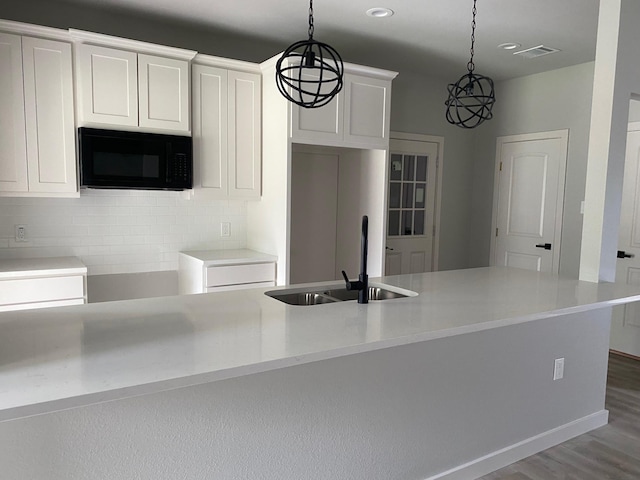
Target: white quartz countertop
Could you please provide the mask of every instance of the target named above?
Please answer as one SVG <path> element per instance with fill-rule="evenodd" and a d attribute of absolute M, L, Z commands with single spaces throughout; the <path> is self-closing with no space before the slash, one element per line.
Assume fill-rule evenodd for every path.
<path fill-rule="evenodd" d="M 491 267 L 486 268 L 397 276 L 370 280 L 417 292 L 418 296 L 359 305 L 355 301 L 311 306 L 291 306 L 264 295 L 269 288 L 93 304 L 0 314 L 0 421 L 246 375 L 336 357 L 521 323 L 568 313 L 575 313 L 640 299 L 640 287 L 606 283 L 594 284 L 516 269 Z"/>
<path fill-rule="evenodd" d="M 15 259 L 0 259 L 0 280 L 5 279 L 13 279 L 25 277 L 50 276 L 80 274 L 87 274 L 87 267 L 76 257 L 55 257 L 53 258 L 37 258 Z"/>
<path fill-rule="evenodd" d="M 272 263 L 277 261 L 277 257 L 275 256 L 247 249 L 231 249 L 229 250 L 209 250 L 191 251 L 179 252 L 183 255 L 187 255 L 203 262 L 203 266 L 237 265 L 251 263 Z"/>

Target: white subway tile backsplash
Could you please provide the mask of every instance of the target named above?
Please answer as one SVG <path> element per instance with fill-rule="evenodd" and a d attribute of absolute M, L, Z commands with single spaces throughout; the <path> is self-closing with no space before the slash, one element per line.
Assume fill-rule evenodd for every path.
<path fill-rule="evenodd" d="M 178 251 L 202 249 L 244 248 L 246 244 L 246 201 L 212 200 L 179 192 L 107 190 L 82 190 L 80 199 L 17 198 L 0 198 L 0 258 L 17 258 L 65 256 L 78 256 L 88 267 L 89 275 L 171 270 L 177 269 Z M 29 242 L 14 242 L 14 228 L 16 224 L 27 225 Z M 223 221 L 232 223 L 231 237 L 220 238 L 220 225 Z"/>

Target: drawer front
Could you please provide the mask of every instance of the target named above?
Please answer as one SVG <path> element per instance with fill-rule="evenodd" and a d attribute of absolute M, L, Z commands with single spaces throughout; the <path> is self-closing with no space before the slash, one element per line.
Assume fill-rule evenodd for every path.
<path fill-rule="evenodd" d="M 84 277 L 80 275 L 78 276 L 36 278 L 9 280 L 4 280 L 0 281 L 0 305 L 11 305 L 34 302 L 42 302 L 71 299 L 80 298 L 84 298 Z"/>
<path fill-rule="evenodd" d="M 15 311 L 19 310 L 34 309 L 56 307 L 62 306 L 79 305 L 86 303 L 82 297 L 78 299 L 63 300 L 43 302 L 33 303 L 28 303 L 8 305 L 0 305 L 0 312 Z"/>
<path fill-rule="evenodd" d="M 275 286 L 275 281 L 269 281 L 267 282 L 261 282 L 241 284 L 220 286 L 210 287 L 206 288 L 206 293 L 239 290 L 252 288 L 267 287 L 271 287 Z"/>
<path fill-rule="evenodd" d="M 206 270 L 206 287 L 211 287 L 229 285 L 274 281 L 275 279 L 275 263 L 262 263 L 260 264 L 251 264 L 227 266 L 208 267 Z"/>

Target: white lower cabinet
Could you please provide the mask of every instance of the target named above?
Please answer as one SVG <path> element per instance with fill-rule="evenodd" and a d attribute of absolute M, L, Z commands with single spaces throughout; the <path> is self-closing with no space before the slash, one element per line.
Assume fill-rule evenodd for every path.
<path fill-rule="evenodd" d="M 0 123 L 3 127 L 0 131 L 0 195 L 9 196 L 78 196 L 75 136 L 72 60 L 71 45 L 64 42 L 11 34 L 0 33 L 0 69 L 3 73 L 0 91 Z"/>
<path fill-rule="evenodd" d="M 179 266 L 178 273 L 180 294 L 208 293 L 217 291 L 234 290 L 275 285 L 276 271 L 276 257 L 258 252 L 242 249 L 244 250 L 221 250 L 181 252 L 179 256 Z"/>
<path fill-rule="evenodd" d="M 193 81 L 193 128 L 195 187 L 199 192 L 204 193 L 213 198 L 259 198 L 261 182 L 261 77 L 259 73 L 238 71 L 207 65 L 195 64 L 192 69 Z"/>
<path fill-rule="evenodd" d="M 87 269 L 79 260 L 73 257 L 5 260 L 0 261 L 0 312 L 60 306 L 75 305 L 86 303 L 86 281 Z"/>

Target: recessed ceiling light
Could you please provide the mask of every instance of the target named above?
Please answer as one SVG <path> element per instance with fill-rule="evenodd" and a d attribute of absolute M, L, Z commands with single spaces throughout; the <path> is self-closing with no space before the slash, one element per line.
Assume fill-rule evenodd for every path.
<path fill-rule="evenodd" d="M 379 18 L 383 18 L 392 16 L 394 13 L 394 11 L 390 9 L 383 7 L 376 7 L 370 9 L 366 11 L 366 15 L 373 17 Z"/>
<path fill-rule="evenodd" d="M 513 50 L 517 48 L 521 47 L 521 44 L 513 42 L 509 42 L 507 43 L 503 43 L 497 46 L 500 48 L 506 50 Z"/>

